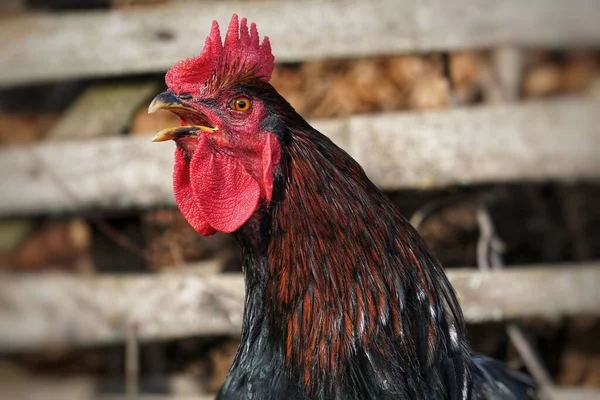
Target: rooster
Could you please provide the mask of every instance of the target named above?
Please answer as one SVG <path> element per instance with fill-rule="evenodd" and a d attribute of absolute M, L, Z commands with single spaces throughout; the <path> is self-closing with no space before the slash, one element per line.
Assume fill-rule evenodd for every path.
<path fill-rule="evenodd" d="M 177 63 L 166 74 L 167 91 L 155 97 L 148 112 L 165 109 L 178 115 L 182 126 L 163 130 L 155 135 L 153 141 L 175 140 L 174 193 L 178 206 L 190 225 L 203 236 L 219 232 L 232 233 L 241 244 L 246 293 L 241 342 L 225 383 L 218 394 L 218 399 L 535 399 L 535 391 L 529 379 L 498 362 L 472 352 L 466 343 L 464 322 L 455 293 L 436 258 L 390 200 L 370 181 L 358 163 L 321 133 L 312 128 L 268 82 L 275 64 L 268 38 L 260 41 L 256 26 L 234 15 L 222 44 L 218 23 L 214 22 L 201 55 Z"/>

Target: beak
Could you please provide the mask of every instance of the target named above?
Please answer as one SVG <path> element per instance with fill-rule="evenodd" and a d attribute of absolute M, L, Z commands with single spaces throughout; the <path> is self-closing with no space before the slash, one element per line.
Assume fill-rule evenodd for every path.
<path fill-rule="evenodd" d="M 163 92 L 156 96 L 149 105 L 148 112 L 150 114 L 162 109 L 170 111 L 181 117 L 188 115 L 201 115 L 201 112 L 192 107 L 185 104 L 173 92 Z M 187 125 L 182 127 L 167 128 L 162 130 L 155 135 L 152 140 L 154 142 L 160 142 L 190 136 L 197 136 L 199 132 L 215 133 L 217 128 L 201 125 Z"/>
<path fill-rule="evenodd" d="M 198 112 L 193 108 L 186 105 L 172 92 L 163 92 L 158 95 L 154 98 L 149 106 L 148 111 L 149 114 L 156 112 L 158 110 L 163 109 L 171 111 L 179 111 Z"/>

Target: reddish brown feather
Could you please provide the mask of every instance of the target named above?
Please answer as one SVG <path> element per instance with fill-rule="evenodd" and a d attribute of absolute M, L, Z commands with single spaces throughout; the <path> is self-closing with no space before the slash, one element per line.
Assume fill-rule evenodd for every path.
<path fill-rule="evenodd" d="M 395 294 L 398 285 L 415 285 L 413 292 L 423 291 L 431 304 L 440 304 L 444 302 L 433 287 L 429 270 L 416 258 L 407 241 L 414 238 L 396 237 L 393 248 L 386 250 L 393 252 L 398 262 L 392 269 L 384 270 L 383 265 L 390 262 L 390 255 L 382 250 L 389 231 L 386 221 L 369 209 L 364 213 L 367 225 L 353 219 L 352 204 L 338 203 L 334 199 L 361 201 L 350 186 L 334 183 L 334 172 L 327 168 L 343 168 L 347 174 L 364 175 L 356 163 L 349 164 L 343 159 L 334 159 L 332 165 L 322 165 L 308 154 L 318 154 L 315 144 L 310 137 L 298 131 L 294 144 L 288 150 L 286 189 L 286 201 L 278 203 L 272 235 L 282 235 L 269 250 L 270 275 L 274 278 L 266 296 L 272 299 L 274 321 L 282 327 L 286 345 L 285 356 L 287 365 L 302 369 L 305 384 L 315 381 L 306 371 L 316 374 L 334 374 L 341 373 L 346 355 L 358 348 L 369 348 L 380 354 L 398 351 L 415 354 L 416 350 L 410 346 L 423 342 L 428 356 L 435 350 L 439 337 L 433 320 L 427 322 L 426 337 L 421 337 L 418 329 L 401 308 L 402 299 Z M 406 349 L 392 349 L 390 339 L 384 331 L 388 329 L 394 339 L 406 345 Z M 411 337 L 409 342 L 405 341 L 403 325 L 408 323 L 416 328 L 409 330 Z M 331 197 L 319 195 L 320 191 L 332 190 Z M 360 190 L 373 190 L 365 180 Z"/>

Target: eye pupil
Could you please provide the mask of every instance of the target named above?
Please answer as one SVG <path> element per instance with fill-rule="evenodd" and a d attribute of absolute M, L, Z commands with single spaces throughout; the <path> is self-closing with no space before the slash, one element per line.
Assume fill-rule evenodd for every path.
<path fill-rule="evenodd" d="M 238 108 L 243 109 L 245 108 L 247 103 L 245 102 L 247 101 L 242 100 L 238 100 L 237 103 Z"/>

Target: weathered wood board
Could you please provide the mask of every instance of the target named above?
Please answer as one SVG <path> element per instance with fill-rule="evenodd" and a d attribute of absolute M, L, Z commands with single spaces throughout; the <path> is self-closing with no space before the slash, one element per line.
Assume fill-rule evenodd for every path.
<path fill-rule="evenodd" d="M 498 45 L 513 45 L 555 47 L 600 45 L 600 2 L 591 0 L 529 0 L 525 6 L 521 0 L 468 0 L 424 1 L 402 0 L 272 1 L 250 2 L 171 2 L 154 6 L 126 8 L 102 11 L 6 16 L 0 24 L 0 86 L 11 86 L 42 81 L 165 71 L 175 62 L 200 52 L 213 19 L 220 21 L 223 32 L 233 12 L 258 23 L 261 34 L 271 38 L 278 62 L 294 62 L 315 59 L 371 56 L 403 52 L 442 51 L 472 48 L 487 48 Z"/>
<path fill-rule="evenodd" d="M 429 188 L 455 185 L 512 181 L 583 180 L 600 180 L 600 100 L 568 99 L 558 101 L 538 102 L 422 113 L 396 113 L 354 117 L 329 121 L 315 121 L 315 126 L 328 135 L 358 161 L 376 184 L 385 189 L 410 188 Z M 96 209 L 116 209 L 174 204 L 172 189 L 173 143 L 151 143 L 149 137 L 124 137 L 93 140 L 41 144 L 35 147 L 0 149 L 0 216 L 71 212 Z"/>
<path fill-rule="evenodd" d="M 95 345 L 124 341 L 128 329 L 134 326 L 141 341 L 180 338 L 194 335 L 237 335 L 240 331 L 244 301 L 244 285 L 241 275 L 209 275 L 198 273 L 196 268 L 153 275 L 129 276 L 122 275 L 79 277 L 67 274 L 25 275 L 3 275 L 0 280 L 0 350 L 9 352 L 40 347 L 47 344 Z M 597 287 L 600 277 L 600 263 L 555 266 L 532 266 L 485 272 L 469 269 L 448 271 L 448 276 L 460 299 L 465 317 L 470 322 L 496 321 L 528 317 L 557 318 L 567 315 L 600 315 L 600 292 Z"/>

